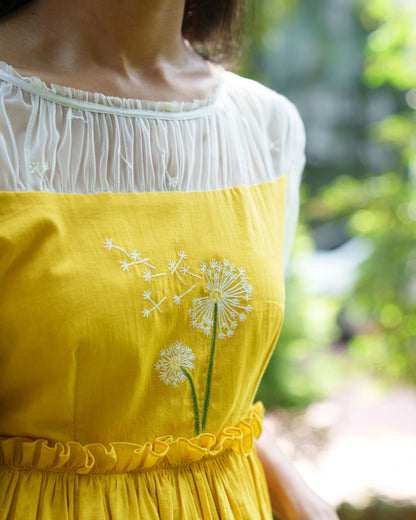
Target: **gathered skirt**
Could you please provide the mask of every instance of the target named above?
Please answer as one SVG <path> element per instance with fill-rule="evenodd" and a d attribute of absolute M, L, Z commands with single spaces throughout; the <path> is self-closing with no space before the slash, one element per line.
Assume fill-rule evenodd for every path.
<path fill-rule="evenodd" d="M 257 403 L 251 410 L 249 416 L 241 420 L 238 427 L 226 428 L 218 437 L 205 433 L 193 439 L 160 438 L 156 443 L 140 446 L 123 443 L 114 443 L 106 446 L 98 444 L 83 446 L 78 443 L 51 443 L 43 439 L 0 438 L 0 520 L 249 520 L 271 520 L 272 516 L 270 500 L 263 468 L 256 452 L 254 438 L 259 436 L 261 428 L 262 403 Z"/>

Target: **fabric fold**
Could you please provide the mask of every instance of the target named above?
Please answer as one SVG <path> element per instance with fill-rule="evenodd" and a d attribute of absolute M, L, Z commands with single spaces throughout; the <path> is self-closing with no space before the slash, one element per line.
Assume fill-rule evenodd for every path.
<path fill-rule="evenodd" d="M 251 453 L 255 439 L 261 435 L 264 406 L 260 400 L 252 405 L 247 415 L 241 419 L 236 426 L 227 427 L 218 435 L 203 433 L 192 438 L 164 436 L 142 445 L 124 442 L 112 442 L 105 444 L 94 443 L 83 445 L 76 441 L 56 442 L 45 439 L 32 439 L 21 437 L 0 437 L 0 465 L 23 469 L 31 469 L 45 471 L 63 471 L 78 474 L 88 474 L 125 473 L 142 471 L 156 467 L 172 467 L 216 457 L 229 449 L 245 457 Z"/>

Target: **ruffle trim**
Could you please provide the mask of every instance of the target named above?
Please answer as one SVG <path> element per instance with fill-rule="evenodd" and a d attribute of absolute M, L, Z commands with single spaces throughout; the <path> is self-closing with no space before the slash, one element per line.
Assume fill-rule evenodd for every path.
<path fill-rule="evenodd" d="M 117 109 L 130 110 L 139 110 L 159 112 L 186 112 L 195 110 L 213 105 L 219 96 L 223 82 L 225 69 L 219 66 L 219 79 L 215 90 L 211 96 L 203 99 L 195 99 L 189 102 L 173 101 L 153 101 L 130 98 L 122 98 L 114 96 L 110 96 L 97 92 L 93 92 L 52 83 L 48 86 L 46 82 L 35 76 L 24 76 L 17 71 L 13 66 L 3 61 L 0 61 L 0 69 L 7 73 L 12 78 L 16 78 L 24 82 L 38 90 L 54 95 L 61 96 L 83 102 L 106 106 Z"/>
<path fill-rule="evenodd" d="M 124 442 L 115 442 L 104 445 L 97 443 L 83 445 L 75 441 L 55 442 L 44 439 L 33 439 L 22 437 L 0 437 L 0 465 L 23 469 L 46 471 L 67 472 L 81 474 L 100 473 L 98 474 L 137 472 L 160 466 L 165 467 L 174 467 L 215 457 L 230 449 L 245 457 L 251 453 L 255 439 L 260 436 L 262 429 L 262 422 L 265 409 L 263 402 L 259 401 L 252 405 L 247 415 L 235 426 L 225 428 L 218 436 L 208 433 L 204 433 L 192 438 L 165 436 L 157 438 L 153 443 L 149 442 L 142 445 Z"/>

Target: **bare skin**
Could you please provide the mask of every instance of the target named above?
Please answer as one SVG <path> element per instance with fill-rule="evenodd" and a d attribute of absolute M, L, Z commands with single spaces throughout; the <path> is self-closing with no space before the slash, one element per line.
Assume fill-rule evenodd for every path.
<path fill-rule="evenodd" d="M 38 76 L 48 84 L 54 83 L 112 96 L 160 101 L 189 101 L 209 97 L 214 91 L 218 81 L 218 70 L 211 66 L 184 41 L 180 34 L 185 0 L 37 0 L 32 1 L 0 21 L 0 59 L 8 63 L 24 76 Z"/>
<path fill-rule="evenodd" d="M 257 453 L 264 470 L 272 506 L 274 514 L 283 520 L 339 520 L 337 515 L 333 508 L 314 492 L 307 484 L 296 470 L 293 464 L 280 450 L 276 444 L 275 438 L 265 428 L 259 439 L 255 441 Z"/>
<path fill-rule="evenodd" d="M 207 98 L 213 93 L 218 82 L 218 69 L 207 64 L 181 37 L 181 27 L 185 0 L 32 0 L 28 4 L 0 21 L 0 59 L 11 65 L 22 75 L 39 77 L 48 84 L 52 83 L 123 98 L 136 98 L 157 101 L 188 101 Z M 264 432 L 256 444 L 259 457 L 263 465 L 274 511 L 284 520 L 337 520 L 334 511 L 308 487 L 297 473 L 292 465 L 276 447 L 273 439 Z"/>

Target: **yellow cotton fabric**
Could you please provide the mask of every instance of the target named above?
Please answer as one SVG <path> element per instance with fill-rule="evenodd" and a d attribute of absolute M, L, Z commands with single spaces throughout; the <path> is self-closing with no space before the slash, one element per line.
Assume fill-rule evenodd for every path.
<path fill-rule="evenodd" d="M 271 519 L 271 510 L 265 477 L 252 440 L 261 434 L 263 405 L 252 401 L 281 329 L 284 308 L 283 249 L 286 179 L 286 175 L 269 182 L 208 191 L 74 194 L 39 192 L 0 192 L 0 405 L 0 519 L 48 520 L 65 519 L 99 520 L 110 519 Z M 198 410 L 202 414 L 213 327 L 208 317 L 195 311 L 202 302 L 209 311 L 212 295 L 227 302 L 218 321 L 206 430 L 195 433 L 195 412 L 190 383 L 176 368 L 184 363 L 193 380 Z"/>

